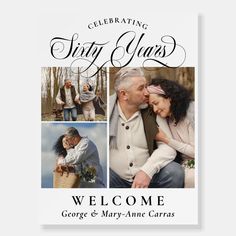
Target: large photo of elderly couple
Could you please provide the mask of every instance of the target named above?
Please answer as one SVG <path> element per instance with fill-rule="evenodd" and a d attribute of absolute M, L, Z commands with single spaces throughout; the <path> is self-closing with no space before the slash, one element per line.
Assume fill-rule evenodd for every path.
<path fill-rule="evenodd" d="M 110 68 L 110 87 L 109 110 L 109 151 L 109 165 L 110 169 L 109 173 L 109 184 L 110 188 L 195 188 L 195 174 L 194 117 L 194 93 L 195 89 L 194 82 L 194 68 L 187 67 L 177 68 L 165 68 L 161 67 L 153 68 Z"/>
<path fill-rule="evenodd" d="M 128 67 L 118 68 L 106 68 L 106 81 L 109 81 L 109 95 L 101 99 L 109 104 L 109 111 L 105 114 L 108 118 L 109 133 L 106 129 L 108 123 L 90 122 L 83 123 L 79 121 L 51 123 L 46 122 L 42 123 L 42 188 L 54 187 L 69 188 L 194 188 L 197 175 L 195 169 L 195 75 L 194 67 L 183 67 L 175 68 L 153 67 L 144 68 L 140 67 Z M 108 88 L 106 83 L 102 88 Z M 56 92 L 58 97 L 59 86 Z M 66 84 L 63 88 L 66 92 Z"/>

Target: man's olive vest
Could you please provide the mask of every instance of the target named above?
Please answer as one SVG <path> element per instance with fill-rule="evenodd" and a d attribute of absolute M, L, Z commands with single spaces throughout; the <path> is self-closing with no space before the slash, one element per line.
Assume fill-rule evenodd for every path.
<path fill-rule="evenodd" d="M 64 88 L 64 86 L 60 88 L 61 101 L 62 100 L 65 104 L 66 102 L 65 87 Z M 76 94 L 75 87 L 73 86 L 72 85 L 70 89 L 72 98 L 74 104 L 75 106 L 74 98 L 75 100 Z"/>

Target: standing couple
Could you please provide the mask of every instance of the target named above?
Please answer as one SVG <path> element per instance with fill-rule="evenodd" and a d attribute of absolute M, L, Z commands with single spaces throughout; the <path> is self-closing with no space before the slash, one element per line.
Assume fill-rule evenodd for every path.
<path fill-rule="evenodd" d="M 160 78 L 153 79 L 148 87 L 143 71 L 139 68 L 128 68 L 126 67 L 117 72 L 116 78 L 114 86 L 115 94 L 110 97 L 110 183 L 110 188 L 173 188 L 194 187 L 194 170 L 187 171 L 186 162 L 194 159 L 194 104 L 191 100 L 189 92 L 176 82 Z M 177 158 L 181 163 L 176 162 Z"/>
<path fill-rule="evenodd" d="M 93 104 L 93 100 L 96 98 L 95 93 L 93 88 L 91 84 L 89 83 L 85 83 L 83 84 L 83 88 L 81 92 L 81 94 L 79 94 L 75 88 L 76 87 L 72 85 L 72 81 L 69 79 L 65 79 L 64 81 L 64 85 L 60 88 L 56 97 L 56 100 L 57 104 L 62 105 L 63 108 L 64 118 L 65 121 L 70 121 L 70 115 L 72 120 L 72 121 L 76 121 L 78 113 L 77 112 L 77 106 L 79 103 L 82 107 L 82 111 L 84 116 L 85 121 L 94 121 L 95 119 L 95 108 Z"/>

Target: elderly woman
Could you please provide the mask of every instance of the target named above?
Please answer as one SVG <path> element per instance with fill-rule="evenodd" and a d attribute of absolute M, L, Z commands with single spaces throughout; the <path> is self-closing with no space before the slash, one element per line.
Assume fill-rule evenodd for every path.
<path fill-rule="evenodd" d="M 83 88 L 80 95 L 80 102 L 82 106 L 82 109 L 85 121 L 94 121 L 95 119 L 95 108 L 93 102 L 94 97 L 95 99 L 95 94 L 92 85 L 91 85 L 88 83 L 84 83 L 83 86 Z"/>
<path fill-rule="evenodd" d="M 162 78 L 154 78 L 151 82 L 147 89 L 150 95 L 149 98 L 149 104 L 153 107 L 153 111 L 157 114 L 157 122 L 159 116 L 166 119 L 170 130 L 172 135 L 172 137 L 164 133 L 161 126 L 158 133 L 156 137 L 158 141 L 161 141 L 165 143 L 176 150 L 180 155 L 182 160 L 182 164 L 185 169 L 185 187 L 192 188 L 194 187 L 194 121 L 194 103 L 195 102 L 191 101 L 190 94 L 186 89 L 177 83 L 173 81 Z"/>

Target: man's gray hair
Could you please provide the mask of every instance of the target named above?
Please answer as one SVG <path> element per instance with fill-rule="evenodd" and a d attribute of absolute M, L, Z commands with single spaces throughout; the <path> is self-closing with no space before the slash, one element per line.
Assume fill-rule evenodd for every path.
<path fill-rule="evenodd" d="M 77 129 L 73 127 L 70 127 L 66 130 L 65 135 L 68 136 L 72 137 L 79 136 L 80 136 L 78 130 Z"/>
<path fill-rule="evenodd" d="M 116 73 L 114 87 L 115 91 L 117 92 L 121 89 L 121 85 L 122 85 L 126 88 L 127 88 L 132 85 L 132 81 L 128 79 L 134 77 L 145 77 L 144 74 L 144 72 L 140 69 L 142 68 L 136 67 L 123 67 Z"/>
<path fill-rule="evenodd" d="M 64 78 L 64 83 L 66 83 L 68 81 L 73 81 L 71 79 L 67 78 L 65 80 Z"/>

